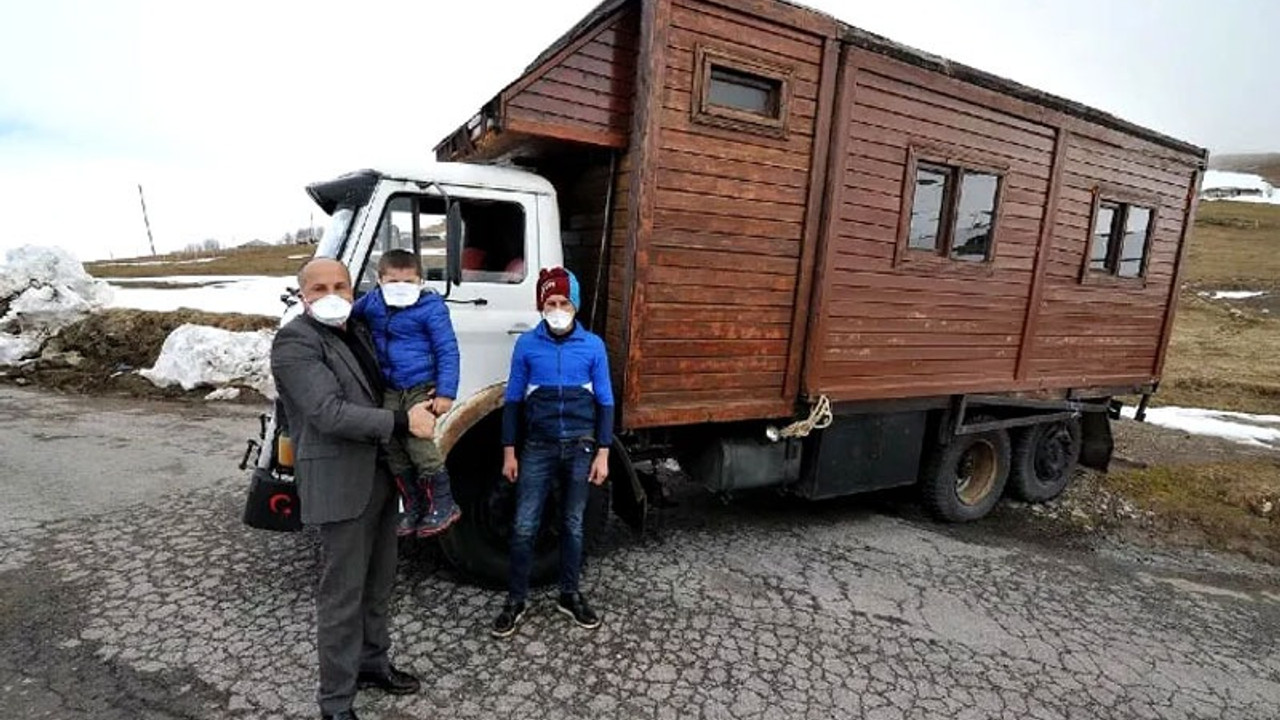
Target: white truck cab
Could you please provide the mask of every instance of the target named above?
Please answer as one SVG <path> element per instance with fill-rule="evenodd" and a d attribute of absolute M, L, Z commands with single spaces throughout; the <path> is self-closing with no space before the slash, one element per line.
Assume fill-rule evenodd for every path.
<path fill-rule="evenodd" d="M 308 193 L 332 219 L 317 249 L 317 257 L 339 258 L 350 269 L 358 296 L 377 287 L 377 259 L 389 249 L 407 249 L 420 255 L 426 285 L 446 298 L 463 357 L 458 400 L 463 401 L 506 379 L 514 340 L 538 322 L 534 292 L 539 269 L 563 264 L 558 212 L 553 185 L 540 176 L 514 169 L 455 163 L 437 163 L 415 171 L 363 170 L 308 187 Z M 450 228 L 450 208 L 456 215 L 456 224 Z"/>

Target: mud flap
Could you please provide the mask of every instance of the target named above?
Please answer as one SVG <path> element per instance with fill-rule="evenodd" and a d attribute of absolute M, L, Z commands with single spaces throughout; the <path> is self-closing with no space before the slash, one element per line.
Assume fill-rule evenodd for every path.
<path fill-rule="evenodd" d="M 1104 473 L 1108 471 L 1114 448 L 1114 443 L 1108 413 L 1104 412 L 1086 412 L 1081 416 L 1082 444 L 1079 464 Z"/>
<path fill-rule="evenodd" d="M 613 487 L 612 496 L 612 508 L 615 514 L 636 533 L 642 533 L 647 515 L 647 497 L 628 453 L 623 445 L 616 438 L 610 449 L 610 476 Z"/>

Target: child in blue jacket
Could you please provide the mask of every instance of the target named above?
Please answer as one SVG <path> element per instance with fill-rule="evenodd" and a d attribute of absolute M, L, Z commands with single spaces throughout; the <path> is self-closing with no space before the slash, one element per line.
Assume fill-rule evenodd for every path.
<path fill-rule="evenodd" d="M 437 416 L 448 412 L 458 392 L 460 361 L 458 344 L 445 302 L 439 294 L 422 288 L 421 269 L 416 255 L 406 250 L 389 250 L 381 256 L 378 266 L 379 288 L 358 299 L 352 313 L 365 321 L 373 337 L 379 365 L 387 383 L 384 408 L 404 411 L 425 400 Z M 393 438 L 387 446 L 391 469 L 396 475 L 405 510 L 397 529 L 398 535 L 426 537 L 441 533 L 460 518 L 461 512 L 453 500 L 447 471 L 435 441 L 416 438 Z"/>
<path fill-rule="evenodd" d="M 583 547 L 583 519 L 590 485 L 602 485 L 608 477 L 608 455 L 613 436 L 614 402 L 604 341 L 579 325 L 574 318 L 581 299 L 577 279 L 564 268 L 542 270 L 537 287 L 537 302 L 544 319 L 538 326 L 522 335 L 515 345 L 505 399 L 503 435 L 505 478 L 516 485 L 516 516 L 513 524 L 508 600 L 493 625 L 492 635 L 503 638 L 512 634 L 525 614 L 534 546 L 546 498 L 557 488 L 562 501 L 560 543 L 561 556 L 559 609 L 584 628 L 596 628 L 601 622 L 578 591 Z"/>

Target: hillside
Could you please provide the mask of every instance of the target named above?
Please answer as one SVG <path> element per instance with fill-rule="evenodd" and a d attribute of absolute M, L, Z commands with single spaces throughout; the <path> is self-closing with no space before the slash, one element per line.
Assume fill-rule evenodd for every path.
<path fill-rule="evenodd" d="M 1210 169 L 1257 174 L 1263 177 L 1274 186 L 1280 186 L 1280 153 L 1263 153 L 1261 154 L 1229 154 L 1210 157 Z"/>
<path fill-rule="evenodd" d="M 195 253 L 175 253 L 164 255 L 91 262 L 85 264 L 86 271 L 98 278 L 129 278 L 173 276 L 230 275 L 269 275 L 274 276 L 294 274 L 306 260 L 312 256 L 315 248 L 310 245 L 281 245 L 242 247 Z"/>

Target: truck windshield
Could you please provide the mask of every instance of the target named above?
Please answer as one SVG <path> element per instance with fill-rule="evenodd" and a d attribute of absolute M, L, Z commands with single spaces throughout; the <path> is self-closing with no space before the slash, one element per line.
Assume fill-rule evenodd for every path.
<path fill-rule="evenodd" d="M 316 256 L 320 257 L 337 258 L 350 231 L 355 212 L 351 207 L 341 207 L 335 211 L 318 244 Z"/>

